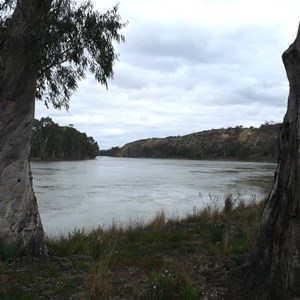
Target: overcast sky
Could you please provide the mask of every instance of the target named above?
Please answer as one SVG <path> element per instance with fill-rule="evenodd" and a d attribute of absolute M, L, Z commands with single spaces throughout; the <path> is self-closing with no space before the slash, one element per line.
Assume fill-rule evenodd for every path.
<path fill-rule="evenodd" d="M 97 140 L 101 149 L 106 149 L 140 139 L 151 137 L 161 137 L 183 135 L 207 129 L 235 126 L 259 126 L 266 121 L 281 122 L 286 110 L 288 91 L 288 84 L 281 58 L 282 53 L 293 41 L 296 35 L 300 16 L 300 0 L 295 0 L 166 0 L 119 0 L 122 19 L 130 22 L 124 32 L 127 41 L 116 48 L 121 57 L 115 68 L 115 80 L 110 80 L 108 91 L 90 76 L 79 84 L 79 89 L 71 97 L 69 113 L 63 110 L 46 109 L 41 102 L 37 102 L 36 117 L 51 116 L 53 120 L 61 125 L 73 124 L 78 130 L 83 131 Z M 116 3 L 116 0 L 93 0 L 96 10 L 105 11 Z"/>

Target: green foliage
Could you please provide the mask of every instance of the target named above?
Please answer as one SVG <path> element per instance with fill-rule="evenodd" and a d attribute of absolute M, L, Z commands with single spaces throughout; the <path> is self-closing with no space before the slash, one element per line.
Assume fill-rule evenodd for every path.
<path fill-rule="evenodd" d="M 180 290 L 180 294 L 179 299 L 182 300 L 197 300 L 198 298 L 198 294 L 194 287 L 192 282 L 190 280 L 186 279 L 182 282 L 181 281 Z"/>
<path fill-rule="evenodd" d="M 167 299 L 192 300 L 198 300 L 198 294 L 195 288 L 193 283 L 186 274 L 170 271 L 166 268 L 160 271 L 154 270 L 150 273 L 150 279 L 152 283 L 151 286 L 151 290 L 148 295 L 147 299 L 163 300 Z"/>
<path fill-rule="evenodd" d="M 21 242 L 17 242 L 6 243 L 4 240 L 0 239 L 0 260 L 5 260 L 10 261 L 23 254 L 20 252 L 22 248 L 21 246 L 20 248 Z"/>
<path fill-rule="evenodd" d="M 52 104 L 54 108 L 69 108 L 69 100 L 72 92 L 76 90 L 78 81 L 85 77 L 86 72 L 92 73 L 97 81 L 106 86 L 108 78 L 112 78 L 114 74 L 113 69 L 114 64 L 118 57 L 113 44 L 115 42 L 119 43 L 124 41 L 124 37 L 120 32 L 126 25 L 121 19 L 118 13 L 118 4 L 103 14 L 94 10 L 91 0 L 84 1 L 66 0 L 41 1 L 40 5 L 34 3 L 20 2 L 16 6 L 17 0 L 7 0 L 0 3 L 0 31 L 10 31 L 16 26 L 13 11 L 18 10 L 24 17 L 28 30 L 23 38 L 26 44 L 26 57 L 28 69 L 35 74 L 37 81 L 36 98 L 44 100 L 46 105 Z M 51 2 L 51 8 L 47 7 Z M 34 13 L 40 10 L 40 14 Z"/>
<path fill-rule="evenodd" d="M 127 24 L 121 22 L 117 5 L 103 14 L 93 10 L 93 6 L 91 1 L 86 1 L 79 5 L 75 1 L 67 0 L 58 0 L 53 3 L 51 12 L 47 20 L 46 43 L 43 49 L 41 67 L 39 71 L 38 88 L 37 97 L 41 99 L 44 94 L 47 103 L 52 103 L 55 108 L 59 108 L 62 106 L 68 108 L 68 102 L 71 92 L 77 88 L 77 82 L 85 77 L 85 72 L 88 71 L 94 74 L 96 80 L 107 86 L 107 78 L 113 77 L 113 66 L 118 57 L 114 50 L 113 41 L 120 43 L 125 37 L 118 32 Z"/>
<path fill-rule="evenodd" d="M 44 160 L 69 160 L 92 159 L 99 155 L 99 147 L 92 137 L 88 137 L 85 133 L 80 132 L 71 126 L 65 127 L 61 127 L 57 124 L 53 122 L 51 118 L 47 117 L 40 120 L 34 120 L 31 147 L 31 157 L 36 159 L 37 158 Z"/>
<path fill-rule="evenodd" d="M 88 235 L 85 231 L 84 229 L 79 229 L 75 228 L 72 232 L 68 232 L 67 236 L 66 236 L 62 234 L 57 238 L 48 240 L 48 244 L 50 248 L 51 249 L 60 255 L 66 256 L 83 253 L 87 252 L 89 249 L 89 239 Z"/>
<path fill-rule="evenodd" d="M 13 284 L 15 285 L 11 285 L 7 290 L 6 288 L 5 292 L 1 298 L 3 300 L 10 300 L 14 299 L 23 300 L 27 300 L 38 299 L 38 295 L 40 291 L 34 287 L 29 291 L 21 287 L 17 284 Z"/>
<path fill-rule="evenodd" d="M 150 273 L 150 278 L 152 281 L 152 290 L 150 294 L 148 299 L 155 300 L 164 300 L 173 299 L 172 294 L 173 287 L 172 286 L 171 275 L 168 270 L 161 272 L 155 270 Z"/>
<path fill-rule="evenodd" d="M 118 147 L 113 147 L 107 150 L 100 150 L 100 155 L 103 156 L 112 156 L 112 157 L 116 155 L 120 148 Z"/>

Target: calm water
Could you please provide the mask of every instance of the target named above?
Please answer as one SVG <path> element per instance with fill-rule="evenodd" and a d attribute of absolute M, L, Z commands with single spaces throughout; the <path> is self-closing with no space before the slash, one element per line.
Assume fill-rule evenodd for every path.
<path fill-rule="evenodd" d="M 171 216 L 181 216 L 191 211 L 193 207 L 202 207 L 211 199 L 219 199 L 221 203 L 227 193 L 232 193 L 236 198 L 239 193 L 246 201 L 252 198 L 262 199 L 267 195 L 271 187 L 275 168 L 275 164 L 263 163 L 205 161 L 158 159 L 140 159 L 100 157 L 96 160 L 69 162 L 33 162 L 32 167 L 34 186 L 45 231 L 52 234 L 70 231 L 75 227 L 88 229 L 92 227 L 110 225 L 114 222 L 123 223 L 129 220 L 149 220 L 158 210 L 163 210 Z"/>

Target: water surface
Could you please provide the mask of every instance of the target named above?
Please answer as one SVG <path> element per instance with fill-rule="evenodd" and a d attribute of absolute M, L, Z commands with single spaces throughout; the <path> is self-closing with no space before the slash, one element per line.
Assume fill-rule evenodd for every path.
<path fill-rule="evenodd" d="M 147 220 L 160 210 L 164 210 L 170 216 L 181 216 L 191 211 L 193 207 L 201 208 L 211 199 L 219 199 L 221 203 L 227 193 L 232 193 L 234 197 L 240 196 L 247 201 L 255 197 L 259 200 L 266 197 L 271 187 L 275 168 L 275 164 L 265 163 L 243 162 L 203 161 L 160 159 L 141 159 L 100 157 L 94 160 L 65 162 L 33 162 L 32 167 L 34 186 L 45 231 L 52 234 L 69 231 L 76 227 L 89 229 L 93 227 L 110 225 L 114 222 L 123 224 L 129 220 Z"/>

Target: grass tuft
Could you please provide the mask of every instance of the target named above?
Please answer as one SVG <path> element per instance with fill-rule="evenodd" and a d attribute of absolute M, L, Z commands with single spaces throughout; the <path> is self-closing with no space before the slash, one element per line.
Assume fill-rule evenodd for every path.
<path fill-rule="evenodd" d="M 163 228 L 166 223 L 166 216 L 164 212 L 165 211 L 161 211 L 157 213 L 156 213 L 155 217 L 151 220 L 147 227 L 151 229 L 151 230 L 155 232 L 161 230 Z"/>
<path fill-rule="evenodd" d="M 100 300 L 105 299 L 109 299 L 112 288 L 111 279 L 113 272 L 112 270 L 117 260 L 117 241 L 112 237 L 106 240 L 106 243 L 101 237 L 95 241 L 92 247 L 92 262 L 90 272 L 90 289 L 91 299 Z"/>

